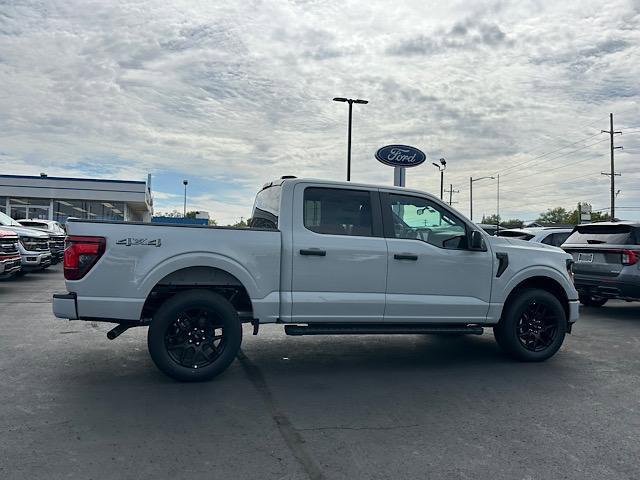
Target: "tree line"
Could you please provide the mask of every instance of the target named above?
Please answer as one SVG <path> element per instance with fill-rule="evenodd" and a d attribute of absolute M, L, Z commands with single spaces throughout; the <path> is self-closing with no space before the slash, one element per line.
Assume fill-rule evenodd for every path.
<path fill-rule="evenodd" d="M 566 225 L 576 225 L 580 223 L 580 214 L 578 208 L 572 210 L 568 210 L 563 207 L 555 207 L 541 213 L 535 221 L 542 223 L 546 223 Z M 496 214 L 487 216 L 483 216 L 481 223 L 494 225 L 498 223 L 505 228 L 522 228 L 527 223 L 531 223 L 516 218 L 504 220 Z M 608 221 L 610 218 L 609 214 L 604 212 L 591 212 L 591 222 Z"/>

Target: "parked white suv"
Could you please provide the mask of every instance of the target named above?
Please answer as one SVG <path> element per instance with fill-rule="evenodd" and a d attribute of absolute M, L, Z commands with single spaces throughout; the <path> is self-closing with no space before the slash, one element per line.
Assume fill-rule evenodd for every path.
<path fill-rule="evenodd" d="M 502 229 L 496 234 L 501 237 L 517 238 L 518 239 L 560 247 L 567 239 L 571 234 L 574 228 L 556 227 L 529 227 L 527 228 Z"/>
<path fill-rule="evenodd" d="M 60 318 L 112 322 L 118 324 L 107 336 L 114 338 L 132 326 L 149 325 L 148 346 L 152 359 L 161 370 L 173 378 L 188 381 L 209 379 L 223 371 L 233 361 L 240 347 L 243 322 L 252 322 L 256 334 L 261 323 L 281 323 L 288 335 L 351 334 L 481 334 L 484 327 L 493 327 L 499 345 L 519 361 L 542 361 L 556 353 L 578 316 L 578 296 L 571 279 L 572 256 L 554 247 L 487 235 L 461 214 L 431 195 L 410 189 L 288 178 L 269 183 L 257 194 L 249 229 L 81 220 L 68 220 L 64 271 L 68 293 L 53 295 L 53 312 Z"/>

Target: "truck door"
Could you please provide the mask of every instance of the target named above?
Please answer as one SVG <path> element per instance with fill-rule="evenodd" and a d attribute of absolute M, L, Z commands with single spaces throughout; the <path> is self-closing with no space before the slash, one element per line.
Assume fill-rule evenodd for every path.
<path fill-rule="evenodd" d="M 452 211 L 425 197 L 381 192 L 385 236 L 388 243 L 388 273 L 386 307 L 384 320 L 394 322 L 475 323 L 484 321 L 488 312 L 491 290 L 493 264 L 491 251 L 472 251 L 467 248 L 469 226 Z"/>
<path fill-rule="evenodd" d="M 382 322 L 384 312 L 387 269 L 387 245 L 383 234 L 378 191 L 338 186 L 328 187 L 301 183 L 295 186 L 293 204 L 292 316 L 294 322 Z"/>

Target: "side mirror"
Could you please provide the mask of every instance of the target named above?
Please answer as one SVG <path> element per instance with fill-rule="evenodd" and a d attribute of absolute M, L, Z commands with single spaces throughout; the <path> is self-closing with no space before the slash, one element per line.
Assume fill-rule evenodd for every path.
<path fill-rule="evenodd" d="M 469 246 L 471 250 L 485 250 L 484 241 L 483 236 L 479 230 L 473 230 L 470 235 L 470 239 Z"/>

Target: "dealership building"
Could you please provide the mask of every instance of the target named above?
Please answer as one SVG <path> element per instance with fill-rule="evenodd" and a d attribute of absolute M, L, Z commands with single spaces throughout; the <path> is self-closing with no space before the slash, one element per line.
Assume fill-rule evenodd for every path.
<path fill-rule="evenodd" d="M 150 174 L 146 181 L 112 180 L 58 177 L 50 177 L 45 174 L 38 176 L 0 175 L 0 210 L 17 220 L 28 218 L 56 220 L 64 224 L 69 217 L 96 220 L 150 221 L 153 213 L 153 202 L 151 193 Z"/>

